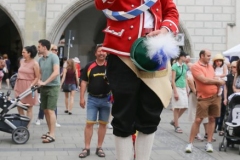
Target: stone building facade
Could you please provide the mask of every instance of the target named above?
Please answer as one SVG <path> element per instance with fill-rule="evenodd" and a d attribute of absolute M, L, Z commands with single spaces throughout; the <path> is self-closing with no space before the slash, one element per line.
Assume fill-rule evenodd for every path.
<path fill-rule="evenodd" d="M 88 54 L 97 43 L 100 43 L 104 36 L 101 30 L 104 28 L 106 20 L 101 11 L 97 11 L 94 7 L 94 0 L 0 0 L 0 9 L 10 18 L 19 34 L 20 39 L 22 46 L 33 44 L 37 44 L 37 41 L 42 38 L 47 38 L 53 43 L 57 44 L 62 36 L 65 35 L 66 44 L 69 40 L 68 36 L 69 30 L 73 31 L 74 41 L 72 37 L 71 38 L 72 47 L 69 49 L 70 54 L 70 58 L 77 56 L 84 61 L 90 59 Z M 199 51 L 204 48 L 208 48 L 214 53 L 222 52 L 240 42 L 239 38 L 235 38 L 240 36 L 240 10 L 236 9 L 240 7 L 240 0 L 174 0 L 180 13 L 180 30 L 185 36 L 185 50 L 194 57 L 198 57 Z M 65 52 L 68 52 L 68 46 L 65 46 Z"/>

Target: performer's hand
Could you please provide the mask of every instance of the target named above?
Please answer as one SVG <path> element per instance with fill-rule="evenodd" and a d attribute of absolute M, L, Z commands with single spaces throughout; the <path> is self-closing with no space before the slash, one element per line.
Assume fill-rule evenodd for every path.
<path fill-rule="evenodd" d="M 156 36 L 160 34 L 164 34 L 168 33 L 168 30 L 167 29 L 163 27 L 164 28 L 162 28 L 159 30 L 157 30 L 153 31 L 146 35 L 148 37 Z"/>

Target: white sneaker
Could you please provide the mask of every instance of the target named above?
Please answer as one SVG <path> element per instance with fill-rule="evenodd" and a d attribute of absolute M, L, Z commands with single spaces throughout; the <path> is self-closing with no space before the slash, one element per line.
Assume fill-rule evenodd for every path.
<path fill-rule="evenodd" d="M 107 125 L 108 130 L 109 129 L 113 129 L 112 125 L 109 123 Z"/>
<path fill-rule="evenodd" d="M 61 125 L 56 122 L 56 127 L 61 127 Z"/>
<path fill-rule="evenodd" d="M 206 151 L 209 152 L 213 152 L 213 148 L 211 143 L 207 143 L 206 147 L 205 148 Z"/>
<path fill-rule="evenodd" d="M 186 148 L 185 151 L 187 153 L 192 153 L 193 146 L 192 143 L 189 143 Z"/>
<path fill-rule="evenodd" d="M 35 123 L 37 125 L 41 125 L 41 120 L 39 119 L 37 119 Z"/>

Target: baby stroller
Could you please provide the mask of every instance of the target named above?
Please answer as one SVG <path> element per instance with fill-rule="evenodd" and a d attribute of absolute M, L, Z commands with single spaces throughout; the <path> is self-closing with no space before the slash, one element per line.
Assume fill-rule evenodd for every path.
<path fill-rule="evenodd" d="M 4 93 L 0 92 L 0 110 L 1 108 L 0 117 L 0 131 L 13 134 L 12 135 L 12 140 L 17 144 L 23 144 L 27 142 L 30 136 L 27 126 L 29 124 L 30 120 L 28 117 L 17 114 L 7 114 L 10 110 L 18 106 L 26 110 L 28 109 L 27 104 L 23 104 L 19 101 L 28 95 L 32 93 L 32 96 L 34 96 L 34 91 L 38 88 L 37 86 L 33 86 L 25 91 L 24 92 L 14 99 L 10 100 L 10 92 L 9 90 L 5 96 Z"/>
<path fill-rule="evenodd" d="M 219 152 L 223 148 L 226 153 L 227 147 L 232 146 L 230 147 L 234 147 L 235 144 L 238 144 L 239 150 L 239 156 L 240 154 L 240 93 L 235 93 L 229 96 L 229 102 L 227 112 L 228 115 L 226 116 L 225 121 L 224 134 L 222 142 L 220 142 L 219 147 Z M 226 142 L 225 140 L 226 138 Z"/>

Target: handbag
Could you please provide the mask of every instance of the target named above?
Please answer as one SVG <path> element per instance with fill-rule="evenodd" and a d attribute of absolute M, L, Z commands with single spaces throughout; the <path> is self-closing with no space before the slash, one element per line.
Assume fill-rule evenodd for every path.
<path fill-rule="evenodd" d="M 62 88 L 63 92 L 71 92 L 71 84 L 69 84 L 63 83 Z"/>

